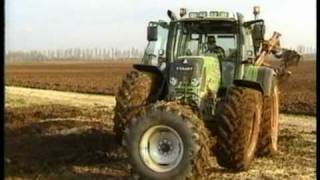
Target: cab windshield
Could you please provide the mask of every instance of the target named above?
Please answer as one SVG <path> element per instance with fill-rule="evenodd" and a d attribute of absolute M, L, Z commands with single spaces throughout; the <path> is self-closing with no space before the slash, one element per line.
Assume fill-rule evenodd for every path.
<path fill-rule="evenodd" d="M 237 47 L 238 37 L 235 22 L 223 21 L 186 21 L 182 22 L 177 22 L 176 29 L 176 37 L 174 41 L 174 57 L 176 58 L 182 56 L 216 56 L 222 60 L 234 60 L 237 55 Z"/>

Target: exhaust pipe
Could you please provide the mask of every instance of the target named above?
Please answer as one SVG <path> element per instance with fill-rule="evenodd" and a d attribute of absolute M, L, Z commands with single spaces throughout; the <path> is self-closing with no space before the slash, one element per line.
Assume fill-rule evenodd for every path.
<path fill-rule="evenodd" d="M 168 9 L 167 14 L 172 21 L 178 20 L 177 19 L 177 18 L 175 14 L 170 10 L 169 11 Z"/>

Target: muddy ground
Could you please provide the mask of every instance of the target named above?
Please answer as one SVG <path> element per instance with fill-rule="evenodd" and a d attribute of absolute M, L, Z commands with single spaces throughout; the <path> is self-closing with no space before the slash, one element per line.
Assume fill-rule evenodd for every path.
<path fill-rule="evenodd" d="M 95 104 L 97 96 L 72 93 L 61 94 L 61 92 L 38 90 L 33 90 L 26 88 L 6 88 L 5 111 L 5 179 L 129 179 L 129 173 L 127 167 L 127 158 L 122 148 L 115 143 L 112 131 L 113 102 L 111 97 L 107 97 L 110 101 L 105 100 L 105 104 Z M 211 172 L 211 179 L 315 179 L 316 171 L 316 118 L 312 116 L 303 116 L 280 114 L 280 133 L 279 142 L 280 154 L 273 157 L 257 158 L 248 172 L 236 173 L 230 172 L 221 168 L 215 163 L 215 167 Z M 64 101 L 69 97 L 78 101 Z"/>
<path fill-rule="evenodd" d="M 118 88 L 126 74 L 127 73 L 132 70 L 132 63 L 138 63 L 138 61 L 125 61 L 119 62 L 113 61 L 109 62 L 104 61 L 96 62 L 69 62 L 57 61 L 49 62 L 45 62 L 14 64 L 7 64 L 5 67 L 5 84 L 9 85 L 47 89 L 49 89 L 89 93 L 113 95 L 117 93 Z M 292 75 L 285 83 L 280 85 L 280 111 L 284 113 L 291 113 L 309 115 L 316 115 L 316 84 L 315 80 L 316 74 L 316 60 L 305 59 L 296 67 L 291 67 Z M 278 61 L 270 61 L 270 63 L 276 66 Z"/>

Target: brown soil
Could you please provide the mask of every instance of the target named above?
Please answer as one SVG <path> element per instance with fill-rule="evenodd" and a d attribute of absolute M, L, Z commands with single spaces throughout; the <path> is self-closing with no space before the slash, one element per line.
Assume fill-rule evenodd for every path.
<path fill-rule="evenodd" d="M 129 179 L 129 175 L 126 156 L 122 148 L 116 145 L 112 127 L 113 106 L 107 103 L 103 106 L 91 106 L 91 98 L 84 99 L 78 98 L 83 100 L 81 108 L 75 104 L 71 104 L 64 101 L 56 101 L 58 104 L 40 104 L 46 100 L 39 101 L 45 97 L 38 97 L 34 94 L 29 95 L 36 99 L 37 105 L 30 101 L 22 94 L 31 92 L 27 89 L 21 90 L 21 94 L 13 94 L 6 90 L 5 127 L 5 179 Z M 239 173 L 235 173 L 225 170 L 218 166 L 216 162 L 214 167 L 211 171 L 210 179 L 315 179 L 316 171 L 316 122 L 315 117 L 287 115 L 282 114 L 280 117 L 280 127 L 279 148 L 281 153 L 274 157 L 256 159 L 251 168 L 247 171 Z M 49 92 L 47 100 L 52 98 Z M 87 106 L 85 102 L 89 99 Z"/>
<path fill-rule="evenodd" d="M 122 82 L 122 80 L 125 76 L 132 68 L 133 61 L 130 62 L 116 62 L 74 63 L 70 62 L 66 63 L 59 62 L 49 63 L 14 64 L 5 65 L 5 83 L 6 85 L 58 90 L 91 93 L 97 93 L 114 95 L 117 91 Z M 284 83 L 280 85 L 280 112 L 287 113 L 305 114 L 312 115 L 316 115 L 316 85 L 315 81 L 316 71 L 316 61 L 312 60 L 304 60 L 296 67 L 292 67 L 292 76 Z M 277 62 L 272 62 L 272 64 L 277 64 Z"/>
<path fill-rule="evenodd" d="M 289 79 L 280 84 L 279 88 L 280 90 L 280 112 L 285 113 L 303 114 L 310 115 L 316 115 L 316 61 L 312 60 L 305 59 L 296 67 L 294 66 L 289 69 L 292 73 Z M 272 63 L 276 66 L 277 62 Z"/>
<path fill-rule="evenodd" d="M 112 132 L 111 113 L 112 110 L 104 109 L 87 111 L 83 109 L 76 108 L 59 105 L 47 105 L 43 106 L 36 106 L 13 108 L 6 108 L 5 129 L 5 174 L 6 178 L 41 179 L 90 179 L 119 177 L 127 175 L 126 162 L 126 155 L 120 152 L 121 148 L 115 145 Z"/>
<path fill-rule="evenodd" d="M 91 62 L 83 63 L 60 63 L 56 62 L 54 63 L 41 63 L 19 64 L 14 64 L 6 65 L 5 72 L 5 83 L 6 85 L 27 87 L 68 91 L 90 93 L 114 95 L 122 81 L 122 79 L 131 69 L 133 62 L 121 62 L 89 63 Z"/>

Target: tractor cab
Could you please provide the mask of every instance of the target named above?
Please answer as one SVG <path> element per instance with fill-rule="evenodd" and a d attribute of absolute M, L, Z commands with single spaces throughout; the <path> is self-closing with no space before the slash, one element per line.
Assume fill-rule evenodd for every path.
<path fill-rule="evenodd" d="M 230 61 L 234 61 L 238 53 L 238 37 L 237 19 L 234 13 L 226 12 L 212 11 L 208 13 L 203 11 L 201 12 L 190 12 L 189 16 L 185 17 L 180 13 L 182 17 L 179 19 L 175 18 L 172 13 L 168 13 L 171 20 L 170 24 L 161 20 L 157 22 L 155 21 L 149 22 L 148 29 L 148 44 L 144 52 L 143 63 L 145 64 L 159 66 L 164 59 L 169 61 L 173 61 L 181 56 L 211 56 L 217 58 L 221 61 L 225 60 Z M 212 50 L 212 42 L 220 50 Z"/>
<path fill-rule="evenodd" d="M 169 62 L 175 62 L 182 57 L 185 59 L 193 59 L 197 57 L 203 61 L 203 70 L 210 69 L 215 72 L 214 79 L 216 86 L 226 87 L 231 85 L 234 74 L 234 68 L 238 58 L 239 58 L 239 34 L 236 19 L 232 17 L 228 18 L 215 17 L 201 18 L 203 16 L 193 16 L 193 13 L 189 13 L 190 18 L 184 18 L 178 21 L 171 22 L 172 33 L 169 32 L 167 58 Z M 214 67 L 208 67 L 207 64 L 214 64 Z M 224 70 L 228 67 L 228 71 Z M 214 91 L 219 90 L 215 88 Z M 223 74 L 220 72 L 226 72 Z"/>
<path fill-rule="evenodd" d="M 143 64 L 156 66 L 163 70 L 165 69 L 169 71 L 167 78 L 168 86 L 168 99 L 173 100 L 183 100 L 188 103 L 192 102 L 201 107 L 201 99 L 207 98 L 208 94 L 216 96 L 218 91 L 231 85 L 235 75 L 236 65 L 242 54 L 241 43 L 241 33 L 238 22 L 242 20 L 242 15 L 230 12 L 220 11 L 205 11 L 184 13 L 181 8 L 179 20 L 170 10 L 168 14 L 171 20 L 169 23 L 162 21 L 157 22 L 153 21 L 149 23 L 147 31 L 148 44 L 143 57 Z"/>

